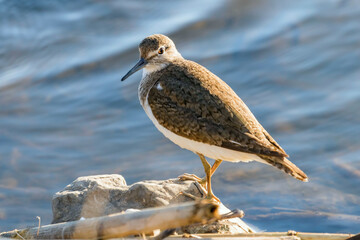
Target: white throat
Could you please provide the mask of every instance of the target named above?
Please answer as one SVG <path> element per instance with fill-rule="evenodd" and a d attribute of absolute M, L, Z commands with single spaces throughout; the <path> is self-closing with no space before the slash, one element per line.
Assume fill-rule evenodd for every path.
<path fill-rule="evenodd" d="M 154 64 L 150 65 L 151 64 L 145 65 L 147 66 L 143 68 L 142 79 L 146 78 L 148 75 L 161 70 L 167 66 L 169 64 L 163 63 L 165 64 L 160 64 L 152 65 Z"/>

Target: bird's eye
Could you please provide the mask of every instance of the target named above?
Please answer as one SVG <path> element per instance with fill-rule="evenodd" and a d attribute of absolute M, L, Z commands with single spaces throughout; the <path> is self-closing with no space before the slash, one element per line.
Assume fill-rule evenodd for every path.
<path fill-rule="evenodd" d="M 160 49 L 159 47 L 158 54 L 163 54 L 165 50 L 164 46 L 163 48 L 162 46 Z"/>

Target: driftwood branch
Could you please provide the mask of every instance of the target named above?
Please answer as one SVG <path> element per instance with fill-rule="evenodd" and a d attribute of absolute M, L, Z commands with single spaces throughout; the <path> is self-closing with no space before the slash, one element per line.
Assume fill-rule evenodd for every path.
<path fill-rule="evenodd" d="M 19 234 L 23 239 L 65 239 L 114 238 L 121 237 L 143 233 L 150 232 L 156 229 L 164 230 L 189 225 L 195 223 L 205 223 L 210 220 L 219 218 L 218 209 L 218 204 L 203 200 L 198 202 L 193 202 L 157 208 L 151 208 L 136 212 L 112 214 L 112 215 L 87 219 L 78 221 L 54 224 L 38 227 L 12 231 L 0 234 L 0 237 L 19 238 Z"/>
<path fill-rule="evenodd" d="M 196 236 L 206 239 L 221 239 L 246 240 L 254 239 L 259 240 L 259 239 L 264 240 L 322 240 L 350 240 L 350 238 L 355 236 L 352 234 L 328 233 L 311 233 L 301 232 L 289 231 L 287 232 L 268 232 L 246 233 L 242 233 L 229 235 L 221 234 L 196 234 Z M 173 237 L 169 238 L 173 240 L 181 239 L 182 238 Z"/>

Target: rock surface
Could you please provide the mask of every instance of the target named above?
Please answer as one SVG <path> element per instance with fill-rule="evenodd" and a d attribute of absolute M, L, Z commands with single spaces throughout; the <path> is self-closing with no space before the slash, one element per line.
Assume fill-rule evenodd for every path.
<path fill-rule="evenodd" d="M 55 194 L 52 201 L 53 219 L 52 223 L 56 223 L 79 220 L 81 218 L 88 218 L 101 216 L 136 209 L 165 206 L 171 204 L 185 202 L 194 200 L 180 193 L 183 192 L 188 193 L 198 197 L 202 197 L 202 193 L 193 181 L 181 181 L 177 179 L 172 179 L 161 181 L 150 180 L 138 182 L 128 186 L 124 178 L 121 175 L 113 174 L 111 175 L 101 175 L 80 177 L 70 184 L 63 190 Z M 240 218 L 223 220 L 210 224 L 193 226 L 182 228 L 182 232 L 191 233 L 239 233 L 254 232 L 251 228 L 244 223 Z M 222 204 L 219 209 L 221 214 L 230 211 Z"/>

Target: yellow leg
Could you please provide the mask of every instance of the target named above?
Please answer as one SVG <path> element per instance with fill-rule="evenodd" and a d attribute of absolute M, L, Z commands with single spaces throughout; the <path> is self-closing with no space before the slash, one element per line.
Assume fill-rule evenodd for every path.
<path fill-rule="evenodd" d="M 212 177 L 212 176 L 215 172 L 216 170 L 222 162 L 222 160 L 215 160 L 214 164 L 211 166 L 210 173 L 210 177 Z M 203 184 L 207 183 L 207 177 L 205 176 L 206 177 L 202 178 L 200 182 L 198 183 Z M 204 156 L 203 157 L 205 160 L 207 162 Z"/>
<path fill-rule="evenodd" d="M 216 170 L 222 162 L 222 160 L 215 160 L 215 161 L 211 168 L 211 177 L 215 172 Z"/>
<path fill-rule="evenodd" d="M 213 166 L 215 165 L 213 172 L 212 171 L 211 172 L 212 168 L 205 158 L 204 155 L 200 154 L 198 154 L 202 162 L 205 172 L 206 176 L 207 190 L 207 198 L 211 200 L 214 199 L 219 202 L 221 201 L 215 196 L 214 195 L 212 191 L 211 184 L 211 177 L 214 172 L 215 172 L 216 168 L 220 165 L 221 161 L 221 160 L 215 162 Z"/>

